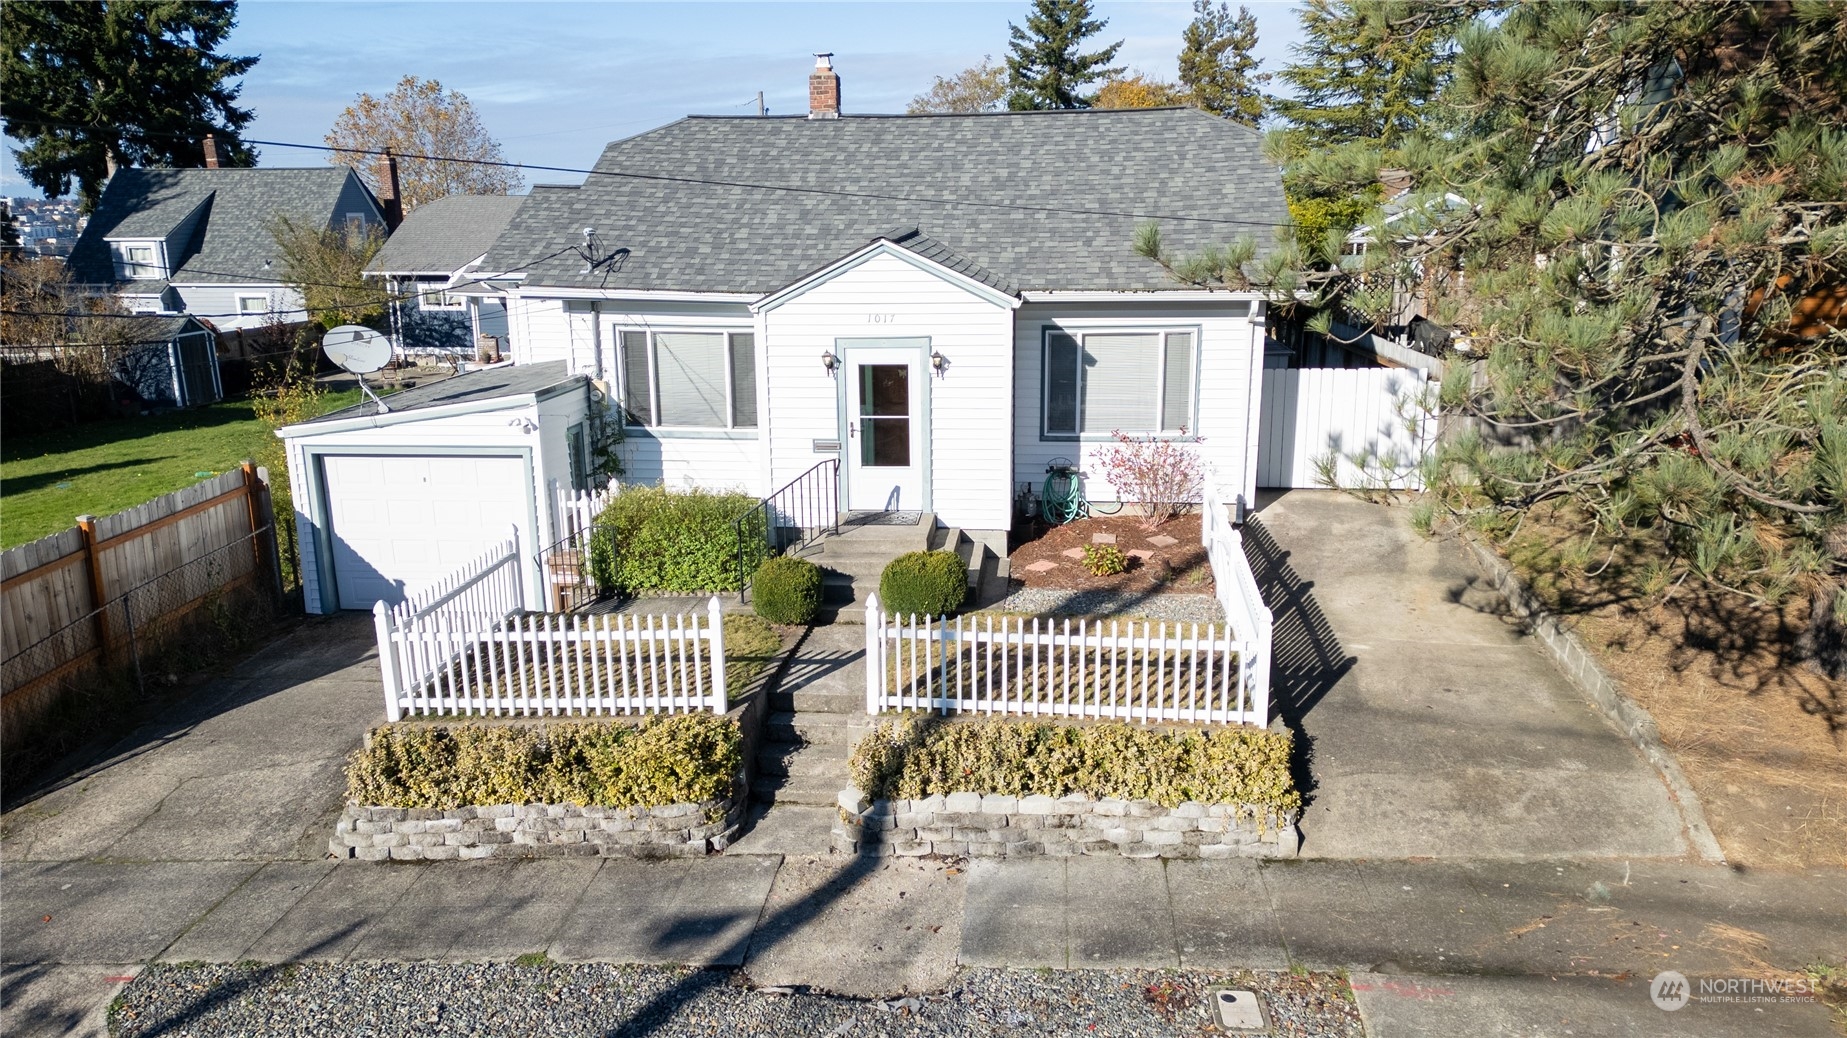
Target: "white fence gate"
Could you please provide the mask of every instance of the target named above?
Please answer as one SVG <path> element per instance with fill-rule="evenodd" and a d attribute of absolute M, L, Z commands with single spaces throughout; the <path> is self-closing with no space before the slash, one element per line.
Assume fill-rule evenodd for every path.
<path fill-rule="evenodd" d="M 717 597 L 709 599 L 705 613 L 647 617 L 525 612 L 517 544 L 511 539 L 444 580 L 392 607 L 377 603 L 374 612 L 388 720 L 397 721 L 410 714 L 558 716 L 727 711 L 726 663 L 721 614 Z"/>
<path fill-rule="evenodd" d="M 867 712 L 902 709 L 1174 722 L 1268 724 L 1272 624 L 1229 518 L 1208 478 L 1201 527 L 1227 625 L 1083 618 L 977 616 L 950 618 L 888 617 L 873 594 L 866 606 Z"/>
<path fill-rule="evenodd" d="M 1263 371 L 1258 453 L 1257 486 L 1267 488 L 1325 487 L 1330 476 L 1342 488 L 1422 489 L 1419 465 L 1432 446 L 1437 432 L 1436 387 L 1428 382 L 1426 371 L 1396 368 L 1272 368 Z"/>

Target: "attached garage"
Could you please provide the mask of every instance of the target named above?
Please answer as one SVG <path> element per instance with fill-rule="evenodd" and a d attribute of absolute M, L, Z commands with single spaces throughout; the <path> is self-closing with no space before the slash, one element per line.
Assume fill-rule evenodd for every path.
<path fill-rule="evenodd" d="M 539 578 L 531 556 L 552 539 L 552 501 L 585 477 L 581 453 L 592 388 L 584 377 L 567 375 L 564 363 L 486 368 L 387 397 L 385 412 L 369 402 L 279 431 L 288 445 L 305 603 L 311 613 L 372 608 L 376 602 L 396 603 L 512 537 L 516 541 L 530 584 Z"/>

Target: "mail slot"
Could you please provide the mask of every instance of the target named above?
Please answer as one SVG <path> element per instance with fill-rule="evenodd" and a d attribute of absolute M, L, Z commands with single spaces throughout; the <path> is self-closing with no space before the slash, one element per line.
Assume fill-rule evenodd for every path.
<path fill-rule="evenodd" d="M 840 440 L 834 439 L 816 439 L 812 441 L 813 443 L 813 451 L 817 453 L 839 452 L 841 448 Z"/>

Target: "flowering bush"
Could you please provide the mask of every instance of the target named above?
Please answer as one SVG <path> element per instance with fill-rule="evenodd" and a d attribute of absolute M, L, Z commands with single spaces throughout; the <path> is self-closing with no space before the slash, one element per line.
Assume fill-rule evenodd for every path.
<path fill-rule="evenodd" d="M 1100 460 L 1105 477 L 1125 500 L 1140 504 L 1144 508 L 1143 529 L 1153 529 L 1181 515 L 1199 495 L 1203 481 L 1203 468 L 1197 453 L 1189 443 L 1153 437 L 1137 438 L 1115 429 L 1112 434 L 1117 443 L 1101 452 Z"/>

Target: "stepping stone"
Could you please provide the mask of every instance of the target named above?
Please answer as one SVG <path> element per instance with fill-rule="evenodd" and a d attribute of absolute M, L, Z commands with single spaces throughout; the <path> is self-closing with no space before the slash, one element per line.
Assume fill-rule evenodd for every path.
<path fill-rule="evenodd" d="M 1131 549 L 1126 554 L 1141 561 L 1145 562 L 1154 557 L 1154 552 L 1147 549 Z"/>
<path fill-rule="evenodd" d="M 1099 532 L 1100 533 L 1094 533 L 1091 539 L 1091 543 L 1096 544 L 1108 544 L 1112 545 L 1118 542 L 1115 534 Z"/>
<path fill-rule="evenodd" d="M 1149 543 L 1161 548 L 1168 548 L 1180 543 L 1178 539 L 1164 534 L 1159 534 L 1147 539 Z"/>
<path fill-rule="evenodd" d="M 1037 573 L 1043 573 L 1056 568 L 1058 564 L 1046 560 L 1043 560 L 1029 564 L 1025 568 L 1028 572 Z"/>
<path fill-rule="evenodd" d="M 1085 556 L 1082 548 L 1071 548 L 1060 553 L 1065 557 L 1073 559 L 1081 559 Z"/>

